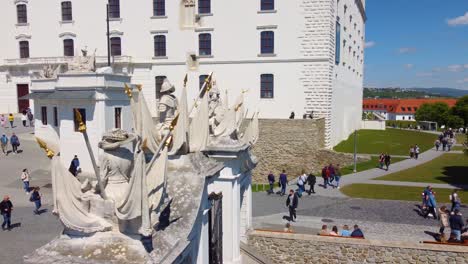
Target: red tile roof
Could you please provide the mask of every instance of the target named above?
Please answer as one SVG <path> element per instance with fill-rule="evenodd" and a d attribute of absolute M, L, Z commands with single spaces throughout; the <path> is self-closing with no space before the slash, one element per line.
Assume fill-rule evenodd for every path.
<path fill-rule="evenodd" d="M 414 114 L 416 111 L 422 104 L 427 103 L 445 102 L 449 107 L 453 107 L 457 101 L 457 99 L 439 98 L 432 98 L 428 99 L 363 99 L 363 110 L 377 110 L 384 111 L 392 113 L 409 114 Z"/>

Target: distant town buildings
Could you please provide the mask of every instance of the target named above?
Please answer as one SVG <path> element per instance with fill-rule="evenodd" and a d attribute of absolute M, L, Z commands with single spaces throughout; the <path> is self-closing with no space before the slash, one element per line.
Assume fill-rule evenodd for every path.
<path fill-rule="evenodd" d="M 0 51 L 0 113 L 21 111 L 33 103 L 19 98 L 29 93 L 32 80 L 38 77 L 45 66 L 60 67 L 63 71 L 69 61 L 87 47 L 89 56 L 96 52 L 96 62 L 98 67 L 106 66 L 109 46 L 114 73 L 130 74 L 132 83 L 142 84 L 145 96 L 149 101 L 151 111 L 155 116 L 162 82 L 166 76 L 178 87 L 182 86 L 184 75 L 188 73 L 188 98 L 194 98 L 200 85 L 209 72 L 213 72 L 219 89 L 226 90 L 231 102 L 243 91 L 247 89 L 245 107 L 260 112 L 260 118 L 287 119 L 293 110 L 297 118 L 312 112 L 314 117 L 324 117 L 326 121 L 326 147 L 332 147 L 360 127 L 362 96 L 366 13 L 364 0 L 309 0 L 287 1 L 261 0 L 218 1 L 206 0 L 185 0 L 181 1 L 151 0 L 134 1 L 126 0 L 71 0 L 67 1 L 47 0 L 13 0 L 0 2 L 2 47 Z M 109 2 L 110 40 L 107 46 L 106 25 L 106 6 Z M 52 111 L 47 108 L 47 114 L 52 116 Z"/>
<path fill-rule="evenodd" d="M 411 121 L 415 121 L 415 114 L 417 110 L 422 104 L 427 103 L 431 103 L 442 102 L 446 103 L 449 107 L 453 107 L 457 101 L 457 99 L 433 98 L 427 98 L 423 99 L 363 99 L 363 113 L 374 113 L 386 120 L 396 120 Z"/>

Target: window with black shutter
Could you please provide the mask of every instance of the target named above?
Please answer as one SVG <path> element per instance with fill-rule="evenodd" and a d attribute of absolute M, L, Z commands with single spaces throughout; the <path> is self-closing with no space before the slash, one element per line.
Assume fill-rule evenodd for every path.
<path fill-rule="evenodd" d="M 74 43 L 73 39 L 65 39 L 64 41 L 63 39 L 64 51 L 64 56 L 74 56 Z"/>
<path fill-rule="evenodd" d="M 211 0 L 198 0 L 198 13 L 201 14 L 210 14 L 211 12 Z"/>
<path fill-rule="evenodd" d="M 27 41 L 20 41 L 19 44 L 20 54 L 20 58 L 29 58 L 29 42 Z"/>
<path fill-rule="evenodd" d="M 274 92 L 274 78 L 273 74 L 262 74 L 261 77 L 261 86 L 260 93 L 261 91 L 260 97 L 263 98 L 273 98 Z"/>
<path fill-rule="evenodd" d="M 166 56 L 166 36 L 164 35 L 158 35 L 154 36 L 154 53 L 156 57 L 161 56 Z"/>
<path fill-rule="evenodd" d="M 114 56 L 121 56 L 121 38 L 119 37 L 114 37 L 110 38 L 111 51 L 111 55 Z"/>
<path fill-rule="evenodd" d="M 199 34 L 199 55 L 211 55 L 211 34 L 207 33 L 201 33 L 203 34 Z"/>
<path fill-rule="evenodd" d="M 72 21 L 73 17 L 72 16 L 72 5 L 71 1 L 65 1 L 61 3 L 62 13 L 62 21 Z"/>
<path fill-rule="evenodd" d="M 16 6 L 17 10 L 17 20 L 18 24 L 23 24 L 28 22 L 27 19 L 27 8 L 26 4 L 20 4 Z"/>
<path fill-rule="evenodd" d="M 261 0 L 261 10 L 263 11 L 270 10 L 274 10 L 274 0 Z"/>
<path fill-rule="evenodd" d="M 42 106 L 41 109 L 41 120 L 43 125 L 47 125 L 48 124 L 47 117 L 47 108 L 46 106 Z"/>
<path fill-rule="evenodd" d="M 165 0 L 153 0 L 153 15 L 156 16 L 165 16 Z"/>
<path fill-rule="evenodd" d="M 261 33 L 261 54 L 273 54 L 274 52 L 274 32 L 272 31 L 264 31 L 262 32 Z"/>
<path fill-rule="evenodd" d="M 109 0 L 109 18 L 120 18 L 120 0 Z"/>

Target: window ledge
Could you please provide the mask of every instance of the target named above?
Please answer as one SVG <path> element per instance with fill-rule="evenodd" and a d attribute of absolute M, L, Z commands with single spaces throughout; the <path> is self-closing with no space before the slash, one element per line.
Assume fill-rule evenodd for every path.
<path fill-rule="evenodd" d="M 274 101 L 274 97 L 267 97 L 263 98 L 261 97 L 259 98 L 263 101 Z"/>
<path fill-rule="evenodd" d="M 211 55 L 198 55 L 197 58 L 212 58 L 215 56 Z"/>
<path fill-rule="evenodd" d="M 200 17 L 211 16 L 213 16 L 213 13 L 198 13 L 197 15 Z"/>
<path fill-rule="evenodd" d="M 153 56 L 152 58 L 153 60 L 157 60 L 168 59 L 168 56 Z"/>
<path fill-rule="evenodd" d="M 122 18 L 109 18 L 109 21 L 112 21 L 110 22 L 115 21 L 122 22 Z"/>
<path fill-rule="evenodd" d="M 277 13 L 277 10 L 261 10 L 257 11 L 257 14 L 264 14 Z"/>
<path fill-rule="evenodd" d="M 21 26 L 29 26 L 29 23 L 18 23 L 14 25 L 18 27 Z"/>
<path fill-rule="evenodd" d="M 169 17 L 165 15 L 163 16 L 152 16 L 149 18 L 154 19 L 166 19 Z"/>
<path fill-rule="evenodd" d="M 256 56 L 261 57 L 275 57 L 278 55 L 274 53 L 266 53 L 262 54 L 263 53 L 259 54 Z"/>
<path fill-rule="evenodd" d="M 68 20 L 66 21 L 59 21 L 60 24 L 74 24 L 74 20 Z"/>

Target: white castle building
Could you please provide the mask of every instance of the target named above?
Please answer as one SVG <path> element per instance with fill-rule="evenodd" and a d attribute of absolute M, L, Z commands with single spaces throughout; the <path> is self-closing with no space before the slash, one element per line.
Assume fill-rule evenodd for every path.
<path fill-rule="evenodd" d="M 228 89 L 228 97 L 235 97 L 243 90 L 249 90 L 246 94 L 246 108 L 260 110 L 260 118 L 288 118 L 292 110 L 299 119 L 306 113 L 313 112 L 313 117 L 326 117 L 326 146 L 332 147 L 360 126 L 362 107 L 363 70 L 365 34 L 365 0 L 179 0 L 109 0 L 111 61 L 115 72 L 129 73 L 132 82 L 141 84 L 154 116 L 162 80 L 167 77 L 181 87 L 184 75 L 189 74 L 188 87 L 198 87 L 198 83 L 210 72 L 214 72 L 218 86 Z M 96 52 L 98 66 L 105 66 L 107 62 L 106 11 L 107 0 L 2 0 L 0 4 L 0 34 L 3 38 L 0 53 L 0 113 L 19 112 L 33 103 L 19 98 L 29 93 L 31 82 L 45 65 L 63 65 L 87 46 L 88 53 Z M 190 90 L 188 97 L 193 98 L 198 91 Z"/>

